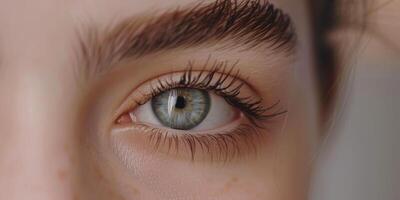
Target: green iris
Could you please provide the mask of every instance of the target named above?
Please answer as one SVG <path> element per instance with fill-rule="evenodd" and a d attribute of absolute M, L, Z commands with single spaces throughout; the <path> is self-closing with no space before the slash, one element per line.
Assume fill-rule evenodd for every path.
<path fill-rule="evenodd" d="M 164 92 L 155 97 L 151 101 L 152 109 L 155 115 L 162 124 L 170 128 L 182 130 L 188 130 L 192 129 L 200 124 L 205 118 L 209 112 L 211 104 L 210 100 L 210 96 L 207 91 L 197 89 L 183 88 L 178 88 L 176 89 L 172 89 Z"/>

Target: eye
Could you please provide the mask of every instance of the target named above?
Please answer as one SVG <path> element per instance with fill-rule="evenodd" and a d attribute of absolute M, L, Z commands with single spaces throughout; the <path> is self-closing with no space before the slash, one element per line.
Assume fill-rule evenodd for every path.
<path fill-rule="evenodd" d="M 202 131 L 215 129 L 228 124 L 240 116 L 240 112 L 229 104 L 221 97 L 205 90 L 188 88 L 177 88 L 168 90 L 154 97 L 136 110 L 130 113 L 129 114 L 132 120 L 143 123 L 150 124 L 154 126 L 165 127 L 180 130 L 187 130 Z"/>
<path fill-rule="evenodd" d="M 115 122 L 118 128 L 122 126 L 124 131 L 128 126 L 127 134 L 142 135 L 148 138 L 148 146 L 160 151 L 167 153 L 173 152 L 193 160 L 197 157 L 202 158 L 208 158 L 212 160 L 226 160 L 256 149 L 257 143 L 267 135 L 260 134 L 260 129 L 265 129 L 265 123 L 274 118 L 287 112 L 279 106 L 279 101 L 272 103 L 268 106 L 264 106 L 265 103 L 241 76 L 239 72 L 225 66 L 223 61 L 222 65 L 218 63 L 209 70 L 204 69 L 196 71 L 189 68 L 182 72 L 178 72 L 158 77 L 137 88 L 122 107 L 122 112 Z"/>

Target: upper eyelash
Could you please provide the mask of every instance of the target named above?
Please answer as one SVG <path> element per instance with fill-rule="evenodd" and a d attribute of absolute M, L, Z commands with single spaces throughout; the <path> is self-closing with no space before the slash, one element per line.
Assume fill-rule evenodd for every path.
<path fill-rule="evenodd" d="M 147 99 L 150 99 L 170 89 L 183 88 L 196 88 L 211 91 L 225 99 L 226 102 L 231 105 L 240 109 L 247 118 L 255 125 L 260 128 L 264 126 L 261 122 L 286 113 L 288 111 L 276 108 L 280 102 L 279 100 L 275 103 L 268 107 L 262 106 L 262 98 L 253 97 L 249 96 L 245 97 L 239 97 L 240 92 L 245 83 L 241 77 L 240 70 L 236 68 L 238 61 L 231 65 L 226 61 L 215 61 L 207 71 L 207 67 L 210 61 L 208 59 L 198 74 L 194 75 L 193 62 L 189 62 L 188 66 L 180 77 L 178 81 L 174 80 L 171 74 L 171 78 L 166 80 L 158 79 L 156 86 L 151 85 L 151 92 Z M 144 102 L 136 102 L 140 105 L 144 104 Z"/>

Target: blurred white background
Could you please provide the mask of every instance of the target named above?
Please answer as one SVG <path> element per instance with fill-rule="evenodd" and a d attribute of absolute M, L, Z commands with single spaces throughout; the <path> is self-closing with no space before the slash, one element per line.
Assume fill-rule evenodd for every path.
<path fill-rule="evenodd" d="M 373 9 L 369 12 L 368 27 L 360 47 L 360 52 L 354 64 L 350 66 L 355 68 L 349 84 L 349 90 L 346 100 L 346 105 L 334 132 L 330 135 L 319 156 L 317 174 L 314 183 L 314 192 L 313 199 L 318 200 L 400 200 L 400 0 L 394 0 L 388 1 L 380 0 L 375 2 Z"/>

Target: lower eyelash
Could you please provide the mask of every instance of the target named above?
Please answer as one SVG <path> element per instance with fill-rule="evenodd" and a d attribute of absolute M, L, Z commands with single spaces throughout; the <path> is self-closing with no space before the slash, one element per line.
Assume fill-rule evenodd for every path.
<path fill-rule="evenodd" d="M 148 133 L 147 138 L 147 142 L 154 147 L 154 151 L 164 152 L 168 154 L 173 153 L 177 155 L 188 156 L 192 161 L 205 160 L 213 162 L 227 162 L 239 157 L 241 158 L 246 155 L 257 155 L 257 150 L 260 145 L 261 141 L 264 136 L 259 131 L 259 129 L 249 124 L 242 124 L 232 130 L 210 134 L 201 134 L 179 133 L 174 134 L 173 132 L 165 129 L 152 127 L 142 124 L 138 124 L 139 128 Z"/>

